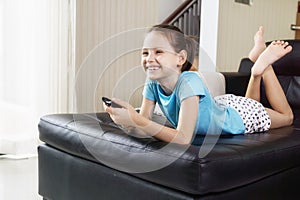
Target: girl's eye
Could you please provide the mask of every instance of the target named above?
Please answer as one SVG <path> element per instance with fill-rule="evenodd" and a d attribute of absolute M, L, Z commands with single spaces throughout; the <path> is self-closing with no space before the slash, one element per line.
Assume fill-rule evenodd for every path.
<path fill-rule="evenodd" d="M 142 52 L 143 57 L 144 56 L 147 56 L 148 54 L 148 52 L 144 51 L 146 52 Z"/>
<path fill-rule="evenodd" d="M 164 52 L 161 50 L 156 50 L 156 54 L 160 54 Z"/>

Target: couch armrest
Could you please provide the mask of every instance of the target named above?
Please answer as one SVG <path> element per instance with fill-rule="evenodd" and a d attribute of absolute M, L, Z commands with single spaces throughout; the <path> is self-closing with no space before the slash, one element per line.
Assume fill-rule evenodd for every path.
<path fill-rule="evenodd" d="M 234 94 L 239 96 L 243 96 L 245 95 L 248 84 L 249 78 L 250 78 L 250 74 L 249 73 L 231 72 L 220 72 L 224 75 L 225 79 L 225 88 L 226 94 Z"/>

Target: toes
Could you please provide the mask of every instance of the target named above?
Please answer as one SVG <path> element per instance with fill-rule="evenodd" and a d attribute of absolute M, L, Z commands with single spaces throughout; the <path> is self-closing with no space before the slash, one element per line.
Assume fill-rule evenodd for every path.
<path fill-rule="evenodd" d="M 287 41 L 281 41 L 281 43 L 285 50 L 288 52 L 292 50 L 292 45 L 291 47 Z"/>
<path fill-rule="evenodd" d="M 288 53 L 289 52 L 292 50 L 292 46 L 288 45 L 285 47 L 285 49 Z"/>

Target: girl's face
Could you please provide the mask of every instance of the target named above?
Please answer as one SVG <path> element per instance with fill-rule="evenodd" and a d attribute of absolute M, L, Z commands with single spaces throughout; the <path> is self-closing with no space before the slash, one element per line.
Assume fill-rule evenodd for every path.
<path fill-rule="evenodd" d="M 182 63 L 180 53 L 176 53 L 166 37 L 161 34 L 162 33 L 155 31 L 151 31 L 153 32 L 148 33 L 144 40 L 141 59 L 143 68 L 146 72 L 149 79 L 156 80 L 161 80 L 165 78 L 171 77 L 173 75 L 177 75 L 181 73 L 181 67 Z"/>

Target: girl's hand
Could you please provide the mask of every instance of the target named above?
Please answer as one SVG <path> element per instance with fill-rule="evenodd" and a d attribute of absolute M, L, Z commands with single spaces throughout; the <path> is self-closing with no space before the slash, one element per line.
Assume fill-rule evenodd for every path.
<path fill-rule="evenodd" d="M 108 107 L 103 101 L 102 105 L 103 103 L 103 107 L 106 112 Z"/>
<path fill-rule="evenodd" d="M 123 107 L 121 108 L 115 108 L 110 106 L 110 107 L 103 105 L 105 109 L 110 115 L 110 116 L 115 123 L 122 126 L 123 128 L 127 129 L 131 129 L 135 127 L 136 127 L 136 123 L 139 115 L 132 106 L 128 103 L 124 101 L 118 100 L 120 99 L 113 98 L 112 101 L 117 104 Z"/>

